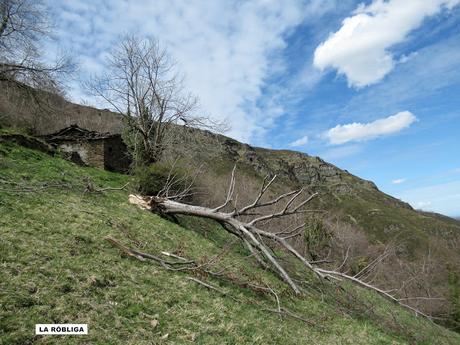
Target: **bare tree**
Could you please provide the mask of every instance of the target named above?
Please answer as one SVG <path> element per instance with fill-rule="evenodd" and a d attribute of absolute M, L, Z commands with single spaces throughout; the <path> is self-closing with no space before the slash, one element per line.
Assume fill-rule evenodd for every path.
<path fill-rule="evenodd" d="M 51 38 L 52 27 L 49 15 L 44 4 L 41 0 L 0 0 L 0 15 L 1 19 L 0 28 L 0 80 L 17 81 L 36 87 L 50 91 L 56 92 L 60 89 L 59 77 L 64 74 L 71 72 L 74 66 L 70 57 L 65 55 L 58 57 L 54 63 L 45 63 L 42 57 L 42 52 L 39 46 L 44 39 Z"/>
<path fill-rule="evenodd" d="M 124 116 L 129 134 L 127 140 L 132 149 L 135 162 L 142 165 L 158 161 L 164 149 L 170 133 L 176 123 L 194 127 L 205 124 L 206 118 L 192 115 L 193 111 L 197 105 L 197 99 L 189 93 L 184 91 L 183 82 L 175 70 L 175 63 L 154 38 L 144 39 L 134 36 L 125 36 L 111 53 L 108 59 L 106 71 L 102 74 L 91 78 L 86 85 L 90 92 L 108 102 L 112 108 Z"/>
<path fill-rule="evenodd" d="M 19 51 L 29 48 L 37 49 L 36 42 L 44 36 L 49 36 L 51 27 L 43 2 L 38 0 L 0 0 L 0 7 L 1 20 L 0 31 L 0 45 L 3 55 L 13 57 L 17 55 Z"/>
<path fill-rule="evenodd" d="M 317 193 L 306 195 L 303 188 L 285 193 L 268 200 L 264 197 L 276 178 L 276 174 L 273 178 L 265 177 L 259 192 L 251 203 L 243 207 L 237 207 L 235 200 L 235 190 L 236 180 L 234 167 L 225 200 L 220 206 L 213 208 L 184 204 L 164 195 L 145 197 L 130 194 L 130 202 L 144 209 L 167 215 L 174 215 L 178 214 L 208 218 L 219 222 L 225 230 L 240 239 L 263 267 L 270 269 L 289 285 L 296 294 L 300 294 L 305 291 L 300 280 L 295 278 L 282 263 L 275 253 L 273 245 L 280 247 L 295 258 L 308 270 L 321 280 L 338 281 L 345 279 L 364 288 L 374 291 L 391 301 L 413 311 L 418 315 L 429 316 L 404 302 L 408 299 L 397 298 L 389 292 L 377 287 L 364 280 L 364 276 L 389 255 L 388 250 L 355 275 L 350 275 L 340 271 L 344 263 L 337 268 L 322 268 L 317 265 L 324 262 L 324 260 L 310 261 L 301 254 L 290 244 L 289 239 L 303 232 L 305 223 L 296 227 L 273 232 L 262 229 L 269 221 L 311 211 L 303 208 L 316 197 Z M 278 204 L 278 209 L 269 213 L 263 213 L 267 208 Z M 295 272 L 297 277 L 299 272 Z"/>

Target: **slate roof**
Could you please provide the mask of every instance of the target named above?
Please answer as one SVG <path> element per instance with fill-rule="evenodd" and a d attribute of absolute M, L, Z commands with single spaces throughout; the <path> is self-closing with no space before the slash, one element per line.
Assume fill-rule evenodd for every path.
<path fill-rule="evenodd" d="M 51 142 L 58 141 L 70 141 L 93 140 L 97 140 L 110 138 L 116 136 L 116 135 L 108 133 L 101 133 L 96 131 L 92 131 L 82 128 L 75 124 L 60 130 L 57 132 L 44 136 L 46 140 Z"/>

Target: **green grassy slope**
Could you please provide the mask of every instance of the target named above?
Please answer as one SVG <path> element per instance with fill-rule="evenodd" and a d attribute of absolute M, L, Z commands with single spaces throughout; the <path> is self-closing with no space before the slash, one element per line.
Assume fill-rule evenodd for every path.
<path fill-rule="evenodd" d="M 232 246 L 227 256 L 217 264 L 220 268 L 231 264 L 232 275 L 240 280 L 271 287 L 279 293 L 283 306 L 308 319 L 316 321 L 316 327 L 291 318 L 282 318 L 263 309 L 277 307 L 273 297 L 209 277 L 199 277 L 223 290 L 227 295 L 209 290 L 187 279 L 192 273 L 167 271 L 156 265 L 124 256 L 103 239 L 108 234 L 147 253 L 173 252 L 202 261 L 221 252 L 221 248 L 232 240 L 215 225 L 202 220 L 184 219 L 175 224 L 130 205 L 127 199 L 128 191 L 110 191 L 103 193 L 84 193 L 84 180 L 89 178 L 99 187 L 120 186 L 129 181 L 129 177 L 90 168 L 81 168 L 61 159 L 11 144 L 2 143 L 0 150 L 0 344 L 192 344 L 459 344 L 460 336 L 421 318 L 417 318 L 375 295 L 346 286 L 352 296 L 364 298 L 372 310 L 365 313 L 327 297 L 322 298 L 316 293 L 300 298 L 295 297 L 271 274 L 260 270 L 244 257 L 248 254 L 237 245 Z M 34 323 L 88 323 L 89 336 L 34 336 Z"/>

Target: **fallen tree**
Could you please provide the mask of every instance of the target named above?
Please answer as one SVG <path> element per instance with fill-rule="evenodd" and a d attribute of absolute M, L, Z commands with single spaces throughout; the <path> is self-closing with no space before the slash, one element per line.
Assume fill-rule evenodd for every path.
<path fill-rule="evenodd" d="M 235 201 L 235 180 L 235 167 L 232 172 L 230 182 L 224 203 L 215 208 L 210 208 L 182 203 L 178 201 L 184 195 L 189 195 L 189 189 L 174 196 L 168 195 L 168 187 L 156 196 L 129 195 L 129 201 L 143 209 L 163 215 L 183 215 L 207 218 L 216 221 L 221 224 L 223 229 L 240 239 L 258 261 L 260 265 L 273 271 L 290 286 L 294 293 L 298 295 L 303 293 L 304 289 L 287 271 L 266 241 L 276 244 L 296 259 L 305 267 L 321 280 L 336 281 L 347 280 L 362 287 L 376 292 L 391 301 L 405 308 L 430 319 L 430 316 L 409 305 L 403 303 L 403 299 L 399 299 L 388 292 L 360 279 L 358 275 L 352 276 L 340 271 L 341 266 L 337 269 L 325 269 L 316 265 L 325 260 L 310 261 L 302 255 L 289 243 L 288 239 L 301 234 L 305 224 L 301 224 L 291 229 L 285 229 L 275 232 L 270 232 L 262 229 L 259 225 L 276 219 L 309 212 L 303 208 L 316 197 L 319 193 L 306 194 L 303 188 L 282 194 L 271 199 L 265 200 L 269 189 L 276 179 L 276 175 L 270 179 L 268 176 L 264 179 L 259 192 L 251 204 L 238 208 Z M 278 206 L 278 211 L 264 214 L 268 206 Z"/>
<path fill-rule="evenodd" d="M 255 301 L 248 299 L 243 300 L 239 297 L 236 297 L 217 287 L 203 281 L 195 277 L 187 277 L 186 279 L 194 282 L 211 290 L 228 297 L 239 303 L 252 304 L 258 307 L 262 310 L 302 321 L 311 326 L 322 327 L 317 323 L 294 313 L 288 309 L 281 307 L 280 300 L 276 292 L 270 286 L 266 286 L 255 285 L 248 282 L 241 281 L 225 274 L 221 271 L 217 272 L 212 271 L 211 268 L 220 256 L 224 255 L 228 248 L 221 253 L 205 263 L 200 264 L 195 261 L 167 252 L 161 252 L 162 255 L 175 260 L 171 260 L 162 258 L 158 255 L 154 255 L 146 253 L 127 247 L 111 236 L 108 236 L 104 239 L 109 242 L 127 256 L 132 257 L 141 261 L 151 260 L 161 265 L 165 269 L 173 271 L 188 271 L 192 273 L 199 273 L 215 277 L 226 280 L 241 287 L 249 288 L 253 291 L 259 293 L 272 294 L 275 298 L 277 305 L 277 309 L 265 308 Z"/>

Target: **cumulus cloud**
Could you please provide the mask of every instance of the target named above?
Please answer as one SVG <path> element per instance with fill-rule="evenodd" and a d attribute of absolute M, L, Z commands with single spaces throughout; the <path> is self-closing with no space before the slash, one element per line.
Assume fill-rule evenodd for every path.
<path fill-rule="evenodd" d="M 289 146 L 294 147 L 300 147 L 304 146 L 308 143 L 309 139 L 307 135 L 304 136 L 290 143 Z"/>
<path fill-rule="evenodd" d="M 57 2 L 48 0 L 57 20 L 59 40 L 81 54 L 81 69 L 92 72 L 103 68 L 104 55 L 116 42 L 118 36 L 128 32 L 135 32 L 141 35 L 155 35 L 165 46 L 184 72 L 187 88 L 199 97 L 202 111 L 219 119 L 228 119 L 232 130 L 227 134 L 243 141 L 251 141 L 273 125 L 276 118 L 284 114 L 283 107 L 267 100 L 273 98 L 266 94 L 266 82 L 274 74 L 283 70 L 282 52 L 286 45 L 285 37 L 308 16 L 316 13 L 321 1 L 288 0 L 284 1 L 268 0 L 234 1 L 220 0 L 207 1 L 197 0 L 183 1 L 179 0 L 135 1 L 114 0 L 109 3 L 90 0 L 64 0 Z M 72 90 L 71 95 L 81 96 L 80 90 Z M 83 35 L 74 35 L 80 31 Z"/>
<path fill-rule="evenodd" d="M 328 68 L 336 69 L 338 73 L 346 76 L 349 86 L 360 88 L 378 82 L 394 68 L 397 63 L 407 61 L 407 57 L 403 56 L 397 61 L 388 49 L 394 45 L 405 40 L 409 33 L 420 26 L 425 18 L 439 13 L 445 8 L 450 9 L 459 4 L 460 0 L 391 0 L 387 1 L 375 0 L 369 5 L 360 4 L 352 15 L 343 20 L 341 28 L 337 32 L 330 34 L 329 38 L 317 47 L 314 54 L 314 66 L 322 71 Z"/>
<path fill-rule="evenodd" d="M 364 141 L 391 134 L 398 132 L 408 127 L 418 119 L 410 111 L 402 111 L 394 115 L 368 123 L 354 123 L 342 125 L 338 125 L 335 127 L 328 130 L 324 135 L 328 139 L 331 144 L 342 144 L 353 141 Z"/>
<path fill-rule="evenodd" d="M 401 178 L 399 179 L 392 180 L 392 184 L 400 184 L 405 182 L 407 180 L 403 178 Z"/>

